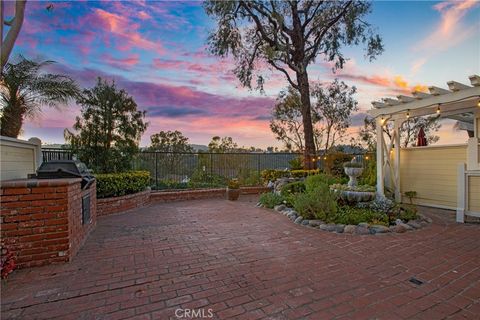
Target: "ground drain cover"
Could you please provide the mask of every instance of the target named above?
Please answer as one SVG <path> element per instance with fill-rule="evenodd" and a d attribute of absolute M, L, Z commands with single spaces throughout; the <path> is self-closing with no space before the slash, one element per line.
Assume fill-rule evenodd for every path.
<path fill-rule="evenodd" d="M 409 279 L 409 283 L 410 282 L 416 285 L 422 285 L 424 282 L 414 277 L 413 277 Z"/>

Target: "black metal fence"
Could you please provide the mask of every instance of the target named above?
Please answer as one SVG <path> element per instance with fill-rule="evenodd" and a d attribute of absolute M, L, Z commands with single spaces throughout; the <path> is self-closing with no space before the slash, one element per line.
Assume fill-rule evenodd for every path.
<path fill-rule="evenodd" d="M 296 153 L 210 153 L 206 152 L 186 153 L 158 152 L 143 151 L 135 155 L 132 165 L 133 170 L 146 170 L 150 172 L 152 179 L 152 187 L 159 189 L 172 189 L 218 187 L 226 185 L 229 179 L 238 178 L 243 185 L 257 185 L 261 183 L 261 171 L 268 169 L 287 170 L 290 166 L 289 162 L 300 155 Z M 76 158 L 69 149 L 42 149 L 43 161 L 70 159 Z"/>
<path fill-rule="evenodd" d="M 297 153 L 215 153 L 203 152 L 185 153 L 142 151 L 134 157 L 131 166 L 134 170 L 145 170 L 150 172 L 152 179 L 152 188 L 161 189 L 174 189 L 220 187 L 226 185 L 229 179 L 238 178 L 242 185 L 261 185 L 261 172 L 266 169 L 286 170 L 290 168 L 290 161 L 301 156 Z M 342 163 L 351 160 L 364 164 L 368 159 L 368 155 L 358 155 L 334 154 L 326 157 L 321 155 L 316 159 L 318 168 L 323 170 L 334 167 L 338 167 L 335 175 L 343 172 Z M 69 149 L 42 149 L 43 161 L 74 159 L 75 155 Z"/>

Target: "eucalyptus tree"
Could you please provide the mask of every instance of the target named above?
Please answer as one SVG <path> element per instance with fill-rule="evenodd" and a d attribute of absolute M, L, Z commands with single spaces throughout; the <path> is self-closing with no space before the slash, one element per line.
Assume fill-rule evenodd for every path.
<path fill-rule="evenodd" d="M 316 115 L 324 132 L 324 145 L 325 155 L 333 147 L 338 140 L 342 139 L 351 122 L 350 118 L 352 113 L 358 110 L 358 103 L 354 97 L 356 91 L 356 87 L 350 87 L 342 81 L 335 79 L 332 83 L 326 84 L 317 84 L 313 86 L 312 94 L 316 101 L 313 108 Z"/>
<path fill-rule="evenodd" d="M 58 108 L 67 104 L 72 99 L 76 98 L 79 94 L 79 90 L 75 82 L 67 76 L 56 74 L 42 72 L 43 69 L 54 62 L 52 61 L 32 61 L 27 59 L 20 55 L 17 63 L 7 63 L 3 73 L 3 77 L 0 81 L 0 105 L 1 109 L 0 122 L 0 135 L 16 138 L 20 133 L 23 123 L 26 118 L 33 118 L 38 115 L 41 111 L 42 106 L 46 106 Z"/>
<path fill-rule="evenodd" d="M 6 65 L 15 43 L 17 39 L 23 24 L 24 20 L 26 4 L 26 0 L 15 0 L 15 10 L 14 15 L 11 19 L 7 20 L 4 17 L 4 1 L 2 0 L 0 2 L 0 73 Z M 4 37 L 4 26 L 8 26 L 9 28 Z M 4 77 L 2 74 L 0 77 Z"/>
<path fill-rule="evenodd" d="M 257 88 L 262 90 L 265 78 L 261 73 L 262 66 L 267 65 L 273 70 L 283 74 L 291 86 L 299 91 L 301 99 L 305 146 L 304 153 L 306 168 L 312 168 L 316 165 L 310 158 L 316 154 L 312 122 L 308 68 L 319 57 L 333 65 L 333 69 L 342 68 L 346 60 L 341 47 L 362 44 L 366 45 L 366 57 L 372 59 L 384 50 L 380 36 L 375 33 L 372 27 L 365 19 L 371 8 L 370 3 L 361 1 L 317 1 L 313 0 L 291 1 L 225 1 L 209 0 L 204 2 L 204 7 L 208 15 L 215 19 L 216 28 L 208 37 L 210 52 L 221 57 L 232 53 L 236 65 L 234 72 L 244 87 L 252 88 L 252 79 L 256 78 Z"/>
<path fill-rule="evenodd" d="M 270 121 L 270 129 L 274 134 L 276 139 L 282 142 L 287 150 L 292 151 L 299 151 L 304 150 L 304 133 L 302 117 L 302 104 L 300 99 L 300 95 L 297 90 L 290 86 L 285 90 L 281 91 L 278 97 L 272 112 L 272 118 Z M 314 111 L 312 114 L 312 120 L 315 144 L 317 149 L 319 148 L 322 140 L 322 130 L 316 126 L 319 120 L 318 116 Z"/>

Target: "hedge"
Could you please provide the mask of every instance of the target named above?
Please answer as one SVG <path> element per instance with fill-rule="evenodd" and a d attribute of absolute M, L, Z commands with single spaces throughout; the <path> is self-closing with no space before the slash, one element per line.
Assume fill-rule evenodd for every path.
<path fill-rule="evenodd" d="M 143 191 L 150 185 L 150 173 L 147 171 L 131 171 L 129 172 L 101 174 L 96 174 L 95 177 L 97 181 L 97 198 L 103 198 L 121 196 L 135 193 Z"/>

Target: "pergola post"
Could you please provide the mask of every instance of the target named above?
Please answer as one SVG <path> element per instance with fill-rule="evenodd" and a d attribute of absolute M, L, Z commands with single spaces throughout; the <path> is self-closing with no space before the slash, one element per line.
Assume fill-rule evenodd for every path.
<path fill-rule="evenodd" d="M 377 170 L 377 184 L 376 191 L 378 197 L 384 197 L 384 146 L 383 129 L 382 127 L 384 123 L 380 118 L 376 118 L 376 128 L 377 146 L 376 150 Z"/>
<path fill-rule="evenodd" d="M 399 120 L 401 119 L 396 119 L 394 122 L 394 134 L 393 132 L 394 140 L 394 175 L 395 197 L 395 201 L 400 202 L 401 202 L 400 178 L 400 154 L 401 150 L 400 141 L 400 127 L 403 121 Z"/>

